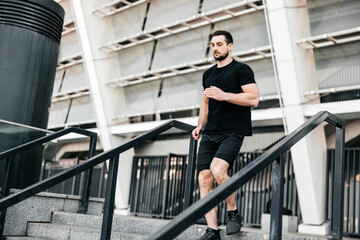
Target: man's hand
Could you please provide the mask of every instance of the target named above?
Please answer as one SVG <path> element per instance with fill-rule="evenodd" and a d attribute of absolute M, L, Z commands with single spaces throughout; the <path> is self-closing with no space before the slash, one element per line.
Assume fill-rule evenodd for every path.
<path fill-rule="evenodd" d="M 202 131 L 202 127 L 198 126 L 192 131 L 192 135 L 195 140 L 199 140 L 200 135 Z"/>
<path fill-rule="evenodd" d="M 244 85 L 242 87 L 243 92 L 241 93 L 235 93 L 225 92 L 218 88 L 219 87 L 212 86 L 204 90 L 204 97 L 214 99 L 218 101 L 224 101 L 241 106 L 248 106 L 257 107 L 259 103 L 259 94 L 257 85 L 254 83 L 250 84 Z"/>
<path fill-rule="evenodd" d="M 226 94 L 226 93 L 219 88 L 214 86 L 212 86 L 210 87 L 205 89 L 204 94 L 206 97 L 214 99 L 220 101 L 227 101 Z"/>

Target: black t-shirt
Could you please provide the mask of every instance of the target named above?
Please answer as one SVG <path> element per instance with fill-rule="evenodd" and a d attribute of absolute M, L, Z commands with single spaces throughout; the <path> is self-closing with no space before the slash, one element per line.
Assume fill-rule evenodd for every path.
<path fill-rule="evenodd" d="M 251 113 L 251 107 L 241 106 L 224 101 L 219 101 L 209 98 L 208 110 L 207 123 L 203 132 L 205 134 L 209 134 L 230 133 L 234 132 L 246 136 L 252 136 Z M 253 83 L 255 83 L 254 74 L 250 67 L 243 63 L 234 60 L 224 67 L 219 68 L 215 65 L 204 72 L 203 77 L 203 85 L 204 89 L 213 86 L 215 86 L 221 89 L 225 92 L 236 93 L 243 93 L 241 86 Z"/>

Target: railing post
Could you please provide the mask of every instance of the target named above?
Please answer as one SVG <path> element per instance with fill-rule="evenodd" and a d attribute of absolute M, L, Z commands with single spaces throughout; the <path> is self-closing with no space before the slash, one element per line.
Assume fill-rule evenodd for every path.
<path fill-rule="evenodd" d="M 11 163 L 13 157 L 11 156 L 6 159 L 5 169 L 6 167 L 6 173 L 4 177 L 4 185 L 2 186 L 1 193 L 1 198 L 3 198 L 9 195 L 10 190 L 9 181 L 9 175 Z M 0 240 L 4 239 L 3 238 L 3 233 L 5 225 L 5 221 L 7 209 L 5 208 L 0 211 Z"/>
<path fill-rule="evenodd" d="M 162 208 L 161 218 L 164 219 L 165 219 L 166 213 L 167 203 L 167 199 L 169 188 L 169 178 L 170 170 L 171 156 L 173 155 L 169 154 L 167 159 L 166 162 L 166 166 L 164 186 L 163 191 Z"/>
<path fill-rule="evenodd" d="M 327 221 L 329 218 L 329 210 L 328 212 L 329 204 L 329 186 L 330 172 L 329 174 L 331 163 L 330 165 L 331 159 L 331 153 L 328 149 L 327 151 L 326 164 L 325 170 L 326 174 L 325 181 L 325 211 L 324 216 L 325 214 L 324 221 Z M 332 229 L 331 226 L 330 229 Z"/>
<path fill-rule="evenodd" d="M 194 139 L 190 133 L 190 140 L 189 153 L 187 171 L 186 178 L 185 195 L 184 210 L 190 206 L 192 202 L 194 186 L 194 180 L 196 163 L 197 145 L 197 140 Z"/>
<path fill-rule="evenodd" d="M 85 186 L 83 187 L 82 200 L 80 208 L 78 212 L 81 213 L 86 214 L 88 210 L 88 205 L 89 201 L 91 184 L 92 180 L 93 168 L 90 168 L 85 174 Z M 88 155 L 88 159 L 89 159 L 95 155 L 97 140 L 97 136 L 91 136 L 90 139 L 90 143 Z"/>
<path fill-rule="evenodd" d="M 282 215 L 283 205 L 284 183 L 284 153 L 281 152 L 280 159 L 274 162 L 274 166 L 272 174 L 272 183 L 271 206 L 271 215 L 270 236 L 270 240 L 275 240 L 282 239 Z"/>
<path fill-rule="evenodd" d="M 334 169 L 334 177 L 333 175 L 334 181 L 333 208 L 332 212 L 333 218 L 333 239 L 342 239 L 343 228 L 343 224 L 344 218 L 343 220 L 344 208 L 344 143 L 345 129 L 345 125 L 341 128 L 337 127 L 336 130 L 335 158 Z"/>
<path fill-rule="evenodd" d="M 115 194 L 117 177 L 119 160 L 119 156 L 117 156 L 110 159 L 109 166 L 107 184 L 105 198 L 103 217 L 102 223 L 101 236 L 101 240 L 110 240 L 111 234 L 114 206 Z"/>

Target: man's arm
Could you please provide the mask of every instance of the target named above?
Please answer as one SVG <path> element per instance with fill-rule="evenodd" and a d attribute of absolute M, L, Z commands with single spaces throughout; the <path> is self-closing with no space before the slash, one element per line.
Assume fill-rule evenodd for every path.
<path fill-rule="evenodd" d="M 204 128 L 207 122 L 208 109 L 208 105 L 209 99 L 208 97 L 204 95 L 203 98 L 200 108 L 198 123 L 197 127 L 193 130 L 192 134 L 195 140 L 198 140 L 202 131 Z"/>
<path fill-rule="evenodd" d="M 226 101 L 237 105 L 257 107 L 259 103 L 259 93 L 258 89 L 257 84 L 253 83 L 245 85 L 242 86 L 243 92 L 244 93 L 231 93 L 225 92 L 218 88 L 214 86 L 208 87 L 210 88 L 205 89 L 204 94 L 206 96 L 209 98 L 212 98 L 219 101 Z"/>

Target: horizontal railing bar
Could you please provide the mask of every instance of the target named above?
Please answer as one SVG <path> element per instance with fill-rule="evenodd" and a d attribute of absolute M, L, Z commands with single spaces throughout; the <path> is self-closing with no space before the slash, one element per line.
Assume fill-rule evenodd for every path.
<path fill-rule="evenodd" d="M 44 129 L 32 126 L 27 125 L 14 122 L 5 120 L 4 119 L 0 119 L 0 123 L 5 123 L 11 125 L 18 126 L 24 128 L 35 130 L 46 133 L 53 133 L 53 131 L 46 129 Z"/>
<path fill-rule="evenodd" d="M 86 161 L 70 168 L 64 171 L 37 183 L 30 186 L 17 193 L 11 195 L 7 197 L 0 199 L 0 210 L 11 206 L 26 199 L 59 183 L 78 174 L 91 168 L 115 156 L 120 154 L 133 147 L 145 141 L 153 138 L 171 128 L 174 127 L 187 131 L 190 131 L 195 128 L 194 126 L 174 120 L 169 121 L 148 132 L 138 136 L 124 144 L 120 146 L 113 149 L 107 151 L 89 159 Z"/>
<path fill-rule="evenodd" d="M 340 128 L 344 126 L 344 122 L 333 115 L 325 111 L 323 111 L 318 113 L 272 147 L 229 179 L 224 183 L 217 187 L 204 198 L 195 203 L 180 214 L 165 227 L 151 235 L 148 239 L 173 239 L 190 225 L 234 192 L 248 181 L 254 176 L 261 171 L 278 158 L 280 154 L 290 149 L 295 144 L 309 133 L 325 120 L 329 121 L 331 123 L 340 124 Z"/>
<path fill-rule="evenodd" d="M 78 128 L 76 128 L 70 127 L 72 128 L 67 128 L 59 131 L 57 132 L 51 133 L 48 135 L 29 142 L 13 148 L 0 153 L 0 161 L 12 155 L 23 151 L 34 146 L 48 142 L 52 140 L 60 137 L 69 133 L 75 133 L 83 135 L 90 137 L 94 137 L 98 135 L 97 134 L 93 132 Z"/>

